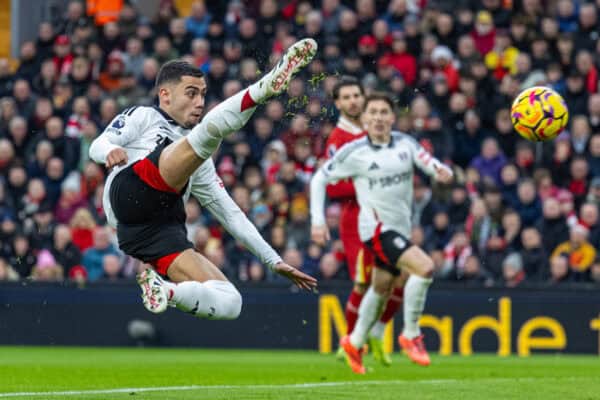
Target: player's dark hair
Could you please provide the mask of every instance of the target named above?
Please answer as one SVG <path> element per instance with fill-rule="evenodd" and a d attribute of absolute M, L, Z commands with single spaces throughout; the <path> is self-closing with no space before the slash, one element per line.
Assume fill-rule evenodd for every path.
<path fill-rule="evenodd" d="M 374 92 L 368 96 L 367 97 L 364 106 L 366 110 L 366 108 L 370 102 L 375 101 L 383 101 L 387 103 L 390 107 L 393 113 L 397 112 L 396 111 L 396 104 L 392 96 L 384 92 Z"/>
<path fill-rule="evenodd" d="M 332 93 L 334 101 L 339 98 L 340 90 L 344 87 L 357 86 L 364 97 L 365 92 L 363 87 L 356 77 L 348 76 L 342 76 L 333 88 Z"/>
<path fill-rule="evenodd" d="M 180 83 L 182 76 L 190 76 L 200 78 L 204 76 L 202 71 L 188 62 L 180 60 L 173 60 L 165 63 L 160 69 L 157 75 L 155 85 L 157 87 L 166 83 Z"/>

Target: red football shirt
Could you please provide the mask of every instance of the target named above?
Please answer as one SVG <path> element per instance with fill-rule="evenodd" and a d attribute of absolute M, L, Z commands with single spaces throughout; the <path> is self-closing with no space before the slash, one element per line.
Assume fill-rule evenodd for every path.
<path fill-rule="evenodd" d="M 327 193 L 329 197 L 342 203 L 342 210 L 340 224 L 340 233 L 343 237 L 345 234 L 358 235 L 358 212 L 359 208 L 357 203 L 355 190 L 351 179 L 347 179 L 327 186 Z M 327 140 L 325 151 L 325 158 L 329 159 L 345 144 L 363 137 L 367 134 L 363 129 L 342 116 L 338 121 L 337 125 L 331 132 Z"/>

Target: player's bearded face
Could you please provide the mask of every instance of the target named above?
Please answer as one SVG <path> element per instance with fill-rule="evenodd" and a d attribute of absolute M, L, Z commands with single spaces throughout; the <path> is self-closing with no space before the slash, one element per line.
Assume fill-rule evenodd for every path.
<path fill-rule="evenodd" d="M 169 114 L 181 125 L 189 129 L 198 124 L 202 116 L 204 109 L 206 90 L 206 83 L 204 78 L 200 78 L 188 76 L 183 76 L 180 82 L 175 85 L 170 92 L 169 97 Z"/>
<path fill-rule="evenodd" d="M 387 102 L 382 100 L 372 100 L 367 105 L 361 119 L 362 119 L 363 125 L 368 132 L 369 137 L 373 140 L 379 141 L 387 139 L 391 132 L 395 120 L 395 116 L 393 110 Z"/>
<path fill-rule="evenodd" d="M 342 114 L 346 116 L 354 119 L 359 118 L 364 107 L 364 103 L 365 97 L 361 92 L 359 86 L 345 86 L 340 89 L 339 96 L 336 102 L 336 107 L 340 110 Z"/>

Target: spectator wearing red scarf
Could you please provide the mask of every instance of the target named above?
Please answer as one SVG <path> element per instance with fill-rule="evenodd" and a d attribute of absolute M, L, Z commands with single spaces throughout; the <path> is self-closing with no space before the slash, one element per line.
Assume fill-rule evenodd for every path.
<path fill-rule="evenodd" d="M 55 38 L 54 44 L 54 54 L 53 61 L 56 67 L 57 77 L 62 76 L 67 76 L 69 75 L 74 57 L 71 51 L 70 40 L 67 35 L 60 35 Z"/>

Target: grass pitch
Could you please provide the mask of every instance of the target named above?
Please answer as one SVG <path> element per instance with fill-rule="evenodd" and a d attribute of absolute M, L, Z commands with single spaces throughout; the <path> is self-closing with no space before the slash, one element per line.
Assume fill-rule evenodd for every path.
<path fill-rule="evenodd" d="M 89 348 L 41 347 L 0 347 L 0 399 L 70 399 L 77 400 L 158 399 L 162 400 L 213 399 L 311 399 L 376 399 L 528 399 L 600 399 L 600 358 L 592 356 L 536 356 L 528 358 L 485 356 L 459 357 L 433 357 L 432 366 L 425 368 L 412 364 L 402 355 L 394 354 L 394 364 L 388 368 L 377 365 L 369 355 L 364 359 L 369 371 L 365 376 L 354 375 L 344 363 L 335 360 L 334 356 L 305 351 L 260 351 L 238 350 Z"/>

